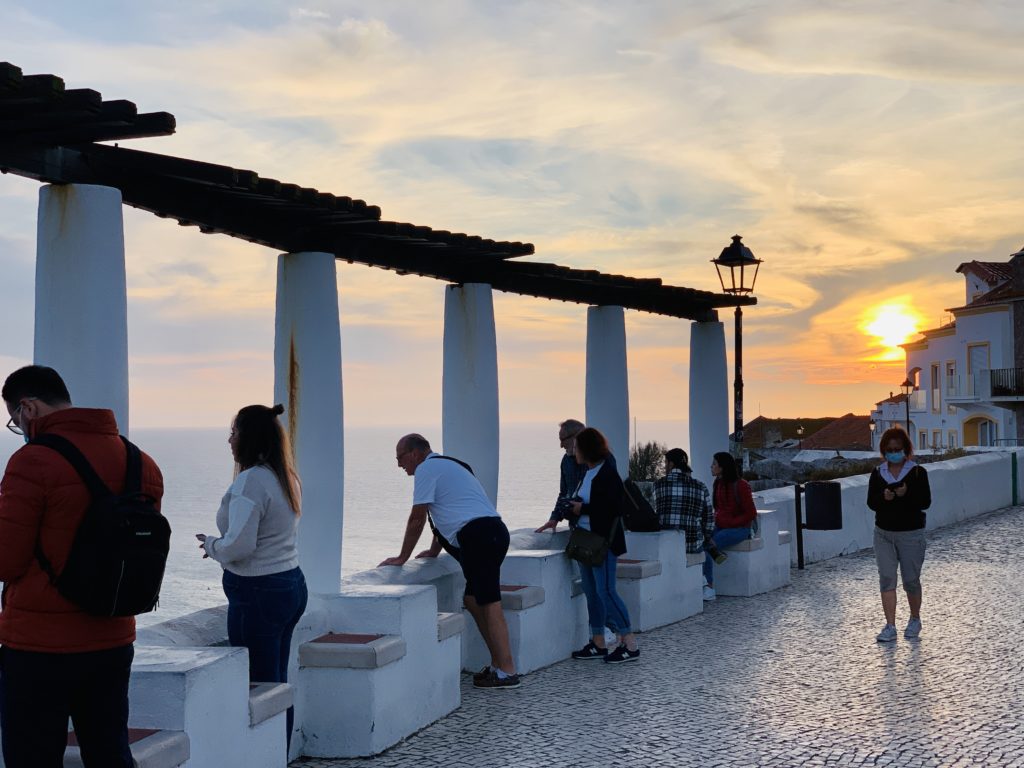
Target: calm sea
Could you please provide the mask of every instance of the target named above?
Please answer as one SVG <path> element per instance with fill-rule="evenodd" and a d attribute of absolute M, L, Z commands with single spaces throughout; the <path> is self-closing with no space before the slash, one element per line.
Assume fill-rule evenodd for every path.
<path fill-rule="evenodd" d="M 224 603 L 219 566 L 211 560 L 203 560 L 193 535 L 198 532 L 216 533 L 214 518 L 219 502 L 232 479 L 233 467 L 225 429 L 139 429 L 133 430 L 132 439 L 156 460 L 164 474 L 165 490 L 163 509 L 173 528 L 171 551 L 159 609 L 138 619 L 142 626 Z M 394 447 L 402 429 L 348 427 L 345 434 L 345 485 L 342 572 L 348 574 L 375 567 L 384 558 L 398 554 L 410 506 L 413 481 L 395 464 Z M 501 428 L 498 509 L 510 529 L 539 525 L 546 520 L 558 491 L 560 450 L 557 440 L 557 424 L 508 424 Z M 640 441 L 656 440 L 671 446 L 689 446 L 685 421 L 638 423 Z M 3 464 L 22 443 L 13 436 L 0 442 L 0 460 Z M 439 446 L 440 428 L 423 433 Z"/>

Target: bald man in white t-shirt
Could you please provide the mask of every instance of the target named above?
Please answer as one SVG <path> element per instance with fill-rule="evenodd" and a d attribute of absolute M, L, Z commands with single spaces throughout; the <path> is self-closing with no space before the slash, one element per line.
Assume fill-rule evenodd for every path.
<path fill-rule="evenodd" d="M 417 554 L 416 558 L 437 557 L 443 547 L 459 562 L 466 579 L 464 605 L 472 616 L 491 654 L 491 663 L 473 677 L 475 687 L 498 689 L 519 687 L 520 682 L 511 653 L 507 626 L 501 606 L 500 583 L 500 568 L 509 545 L 508 530 L 467 463 L 433 452 L 428 441 L 419 434 L 409 434 L 400 439 L 396 447 L 396 462 L 407 474 L 415 477 L 413 502 L 400 554 L 382 561 L 379 566 L 402 566 L 409 558 L 429 518 L 434 535 L 431 547 Z"/>

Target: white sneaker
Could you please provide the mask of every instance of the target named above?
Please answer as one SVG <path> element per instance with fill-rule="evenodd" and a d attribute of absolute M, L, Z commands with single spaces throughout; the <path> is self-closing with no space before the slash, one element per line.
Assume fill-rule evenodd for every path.
<path fill-rule="evenodd" d="M 703 588 L 703 600 L 707 602 L 713 601 L 716 599 L 716 595 L 715 591 L 712 587 L 705 585 Z"/>
<path fill-rule="evenodd" d="M 877 642 L 883 643 L 894 642 L 897 638 L 897 630 L 895 626 L 887 623 L 876 637 Z"/>
<path fill-rule="evenodd" d="M 904 632 L 904 638 L 911 639 L 918 638 L 922 629 L 922 625 L 919 618 L 911 617 L 909 620 Z"/>

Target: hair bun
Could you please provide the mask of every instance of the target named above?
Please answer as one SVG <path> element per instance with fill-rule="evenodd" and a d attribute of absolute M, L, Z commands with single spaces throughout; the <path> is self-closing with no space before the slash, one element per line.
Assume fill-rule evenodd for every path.
<path fill-rule="evenodd" d="M 284 405 L 279 403 L 274 405 L 271 409 L 274 415 L 282 415 L 285 410 Z"/>

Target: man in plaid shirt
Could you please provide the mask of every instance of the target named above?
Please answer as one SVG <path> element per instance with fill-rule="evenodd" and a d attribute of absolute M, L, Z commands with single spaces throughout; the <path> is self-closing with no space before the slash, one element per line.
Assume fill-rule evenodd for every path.
<path fill-rule="evenodd" d="M 662 529 L 684 529 L 686 537 L 686 548 L 688 553 L 702 553 L 705 539 L 710 539 L 714 531 L 714 518 L 708 490 L 704 483 L 692 477 L 686 452 L 678 447 L 666 452 L 666 476 L 654 483 L 656 509 Z"/>

